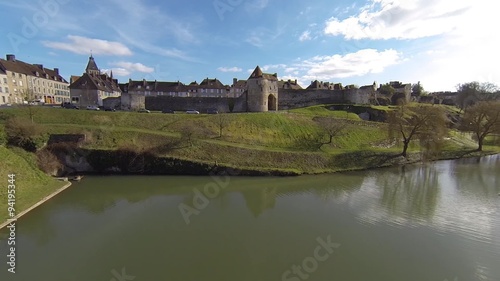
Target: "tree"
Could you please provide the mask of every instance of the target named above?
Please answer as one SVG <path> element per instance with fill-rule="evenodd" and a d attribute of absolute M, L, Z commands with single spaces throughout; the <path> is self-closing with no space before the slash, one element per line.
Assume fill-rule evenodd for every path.
<path fill-rule="evenodd" d="M 493 133 L 500 133 L 500 101 L 493 102 L 485 101 L 481 101 L 472 106 L 467 108 L 462 119 L 461 126 L 461 130 L 467 131 L 471 131 L 477 139 L 478 145 L 477 151 L 482 151 L 485 138 L 489 135 Z"/>
<path fill-rule="evenodd" d="M 412 107 L 412 108 L 402 105 L 400 105 L 396 110 L 389 112 L 387 120 L 389 124 L 389 136 L 399 142 L 402 138 L 403 145 L 402 156 L 407 157 L 407 151 L 411 141 L 416 139 L 420 140 L 421 144 L 425 144 L 424 149 L 429 149 L 436 146 L 431 145 L 441 142 L 447 131 L 447 118 L 442 108 L 441 107 L 423 106 Z"/>
<path fill-rule="evenodd" d="M 377 103 L 380 105 L 390 105 L 392 97 L 396 91 L 394 87 L 388 83 L 387 84 L 381 85 L 378 91 L 377 92 L 381 94 L 382 97 L 381 98 L 377 98 Z"/>
<path fill-rule="evenodd" d="M 21 89 L 20 93 L 23 99 L 23 106 L 25 106 L 26 107 L 28 111 L 29 117 L 32 123 L 34 123 L 34 116 L 36 113 L 35 102 L 36 96 L 33 90 L 31 89 Z"/>
<path fill-rule="evenodd" d="M 465 109 L 469 106 L 473 105 L 479 101 L 492 100 L 496 98 L 498 90 L 498 87 L 494 84 L 487 82 L 480 83 L 480 82 L 476 81 L 457 85 L 457 104 L 461 109 Z"/>
<path fill-rule="evenodd" d="M 416 96 L 418 97 L 422 95 L 426 95 L 427 94 L 424 90 L 423 86 L 421 85 L 420 80 L 417 84 L 413 84 L 412 88 L 412 92 L 411 94 L 412 96 Z"/>
<path fill-rule="evenodd" d="M 219 138 L 222 138 L 223 134 L 223 130 L 228 127 L 231 124 L 232 120 L 231 116 L 228 114 L 217 114 L 212 120 L 216 125 L 219 130 Z"/>
<path fill-rule="evenodd" d="M 333 142 L 333 138 L 338 136 L 342 134 L 348 126 L 348 124 L 347 120 L 334 118 L 320 117 L 314 119 L 318 124 L 322 130 L 327 136 L 329 140 L 328 142 L 322 144 L 330 144 Z"/>

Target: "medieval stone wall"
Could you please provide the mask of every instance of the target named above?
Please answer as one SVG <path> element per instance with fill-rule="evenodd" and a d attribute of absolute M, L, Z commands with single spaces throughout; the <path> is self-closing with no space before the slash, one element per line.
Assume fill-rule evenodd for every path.
<path fill-rule="evenodd" d="M 216 109 L 220 112 L 230 112 L 230 107 L 233 107 L 235 103 L 235 98 L 221 98 L 199 97 L 178 97 L 158 96 L 156 97 L 146 97 L 145 102 L 145 108 L 151 110 L 161 111 L 165 109 L 176 111 L 185 111 L 191 109 L 199 111 L 201 113 L 206 113 L 208 109 Z"/>

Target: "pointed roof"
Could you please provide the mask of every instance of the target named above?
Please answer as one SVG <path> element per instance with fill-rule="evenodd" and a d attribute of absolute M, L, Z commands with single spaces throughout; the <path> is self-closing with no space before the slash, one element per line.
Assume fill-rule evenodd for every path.
<path fill-rule="evenodd" d="M 268 80 L 277 81 L 277 73 L 273 74 L 271 74 L 263 73 L 259 66 L 258 65 L 250 76 L 249 79 L 252 79 L 263 78 Z"/>
<path fill-rule="evenodd" d="M 89 57 L 89 61 L 86 68 L 86 73 L 99 72 L 99 68 L 98 68 L 94 59 L 92 55 Z"/>
<path fill-rule="evenodd" d="M 259 66 L 258 65 L 250 76 L 249 79 L 254 78 L 261 78 L 263 75 L 263 73 Z"/>

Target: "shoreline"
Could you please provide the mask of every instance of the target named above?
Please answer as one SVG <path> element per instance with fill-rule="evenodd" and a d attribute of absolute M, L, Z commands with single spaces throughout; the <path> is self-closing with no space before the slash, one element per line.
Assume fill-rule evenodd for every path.
<path fill-rule="evenodd" d="M 14 217 L 0 224 L 0 230 L 2 229 L 11 223 L 16 221 L 23 216 L 36 208 L 44 203 L 57 195 L 68 188 L 72 185 L 72 183 L 68 181 L 65 185 L 42 199 L 30 207 L 24 210 L 18 214 Z"/>

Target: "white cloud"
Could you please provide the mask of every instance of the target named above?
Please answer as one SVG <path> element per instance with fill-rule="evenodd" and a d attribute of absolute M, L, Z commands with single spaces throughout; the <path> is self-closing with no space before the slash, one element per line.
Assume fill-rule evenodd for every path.
<path fill-rule="evenodd" d="M 413 39 L 427 37 L 444 34 L 453 31 L 461 24 L 465 16 L 470 10 L 470 1 L 464 0 L 371 0 L 371 4 L 360 9 L 359 13 L 342 20 L 334 17 L 329 19 L 324 30 L 325 34 L 334 36 L 341 35 L 348 39 Z"/>
<path fill-rule="evenodd" d="M 129 70 L 122 68 L 114 68 L 110 69 L 102 69 L 101 72 L 103 73 L 107 73 L 109 76 L 112 70 L 113 73 L 113 77 L 117 76 L 126 77 L 130 76 L 131 72 Z"/>
<path fill-rule="evenodd" d="M 301 63 L 302 67 L 307 69 L 307 73 L 303 77 L 304 79 L 309 80 L 319 79 L 322 80 L 330 80 L 334 78 L 343 78 L 361 76 L 372 73 L 381 73 L 389 66 L 399 63 L 402 59 L 402 55 L 393 49 L 382 51 L 380 52 L 374 49 L 365 49 L 357 52 L 344 55 L 322 56 L 317 56 L 310 59 L 306 60 Z"/>
<path fill-rule="evenodd" d="M 257 12 L 260 10 L 267 8 L 267 7 L 269 4 L 269 0 L 253 0 L 251 1 L 247 0 L 246 5 L 246 10 L 249 12 Z"/>
<path fill-rule="evenodd" d="M 122 62 L 115 62 L 110 64 L 121 69 L 125 69 L 131 72 L 135 72 L 150 73 L 154 72 L 154 68 L 146 66 L 140 63 L 136 63 L 128 62 L 120 61 Z"/>
<path fill-rule="evenodd" d="M 311 37 L 311 32 L 307 30 L 308 31 L 304 31 L 300 36 L 299 39 L 301 42 L 313 39 Z"/>
<path fill-rule="evenodd" d="M 132 51 L 127 47 L 121 43 L 117 42 L 110 41 L 98 39 L 89 38 L 80 36 L 68 35 L 67 37 L 70 42 L 57 42 L 43 41 L 42 44 L 47 47 L 54 49 L 64 50 L 78 54 L 88 54 L 91 52 L 94 54 L 102 55 L 106 55 L 125 56 L 132 55 Z"/>
<path fill-rule="evenodd" d="M 223 72 L 241 72 L 242 70 L 241 68 L 237 67 L 220 67 L 216 70 Z"/>

